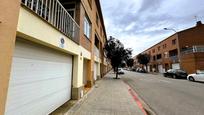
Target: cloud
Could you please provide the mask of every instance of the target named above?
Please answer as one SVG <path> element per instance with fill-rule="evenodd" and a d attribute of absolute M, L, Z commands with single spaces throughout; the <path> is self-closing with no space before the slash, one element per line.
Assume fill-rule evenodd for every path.
<path fill-rule="evenodd" d="M 133 53 L 134 55 L 139 53 L 150 47 L 156 43 L 169 36 L 174 33 L 171 31 L 165 31 L 162 29 L 166 27 L 175 29 L 178 31 L 195 26 L 196 19 L 194 17 L 195 15 L 198 16 L 198 19 L 204 21 L 204 4 L 203 0 L 128 0 L 128 2 L 123 0 L 101 0 L 104 17 L 107 32 L 108 36 L 113 36 L 119 39 L 123 43 L 125 47 L 129 47 L 133 49 Z"/>
<path fill-rule="evenodd" d="M 162 3 L 162 1 L 165 1 L 163 0 L 143 0 L 141 5 L 141 9 L 140 7 L 139 12 L 151 11 L 155 11 L 155 10 L 159 9 Z"/>

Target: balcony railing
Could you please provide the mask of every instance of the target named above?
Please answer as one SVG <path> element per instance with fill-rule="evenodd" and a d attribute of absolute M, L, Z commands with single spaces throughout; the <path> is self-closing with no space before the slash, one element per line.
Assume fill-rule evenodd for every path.
<path fill-rule="evenodd" d="M 178 62 L 179 60 L 178 55 L 174 55 L 176 56 L 170 56 L 169 58 L 174 62 Z"/>
<path fill-rule="evenodd" d="M 194 47 L 187 48 L 180 53 L 185 54 L 186 54 L 200 52 L 204 52 L 204 46 L 192 46 Z"/>
<path fill-rule="evenodd" d="M 162 58 L 158 59 L 155 61 L 159 62 L 162 62 Z"/>
<path fill-rule="evenodd" d="M 79 44 L 79 32 L 80 30 L 78 25 L 67 11 L 58 0 L 22 0 L 22 4 L 26 6 L 28 8 L 34 12 L 39 16 L 48 22 L 61 32 L 63 33 L 70 38 L 70 39 Z"/>

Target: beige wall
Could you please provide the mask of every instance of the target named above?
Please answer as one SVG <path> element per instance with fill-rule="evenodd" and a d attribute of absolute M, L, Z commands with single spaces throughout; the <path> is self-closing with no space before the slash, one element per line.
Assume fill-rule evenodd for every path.
<path fill-rule="evenodd" d="M 82 47 L 71 40 L 66 36 L 57 30 L 48 23 L 32 13 L 27 9 L 23 7 L 20 8 L 20 13 L 19 20 L 17 28 L 17 36 L 21 38 L 21 39 L 25 39 L 44 45 L 54 49 L 62 51 L 69 54 L 73 55 L 73 88 L 78 89 L 76 88 L 81 88 L 84 86 L 83 81 L 83 58 L 90 59 L 91 59 L 91 54 L 88 50 L 83 47 Z M 60 47 L 60 39 L 63 38 L 64 38 L 65 42 L 64 47 Z"/>
<path fill-rule="evenodd" d="M 10 77 L 11 63 L 13 52 L 15 42 L 16 30 L 18 19 L 20 4 L 20 0 L 1 0 L 0 5 L 0 69 L 1 67 L 0 72 L 0 115 L 3 115 L 5 110 L 5 106 L 8 87 L 9 77 Z"/>
<path fill-rule="evenodd" d="M 58 48 L 59 50 L 63 50 L 70 53 L 75 55 L 79 55 L 80 51 L 80 49 L 79 45 L 74 42 L 67 37 L 63 34 L 51 26 L 45 21 L 44 21 L 40 18 L 32 13 L 28 10 L 22 7 L 20 9 L 19 20 L 17 30 L 18 31 L 17 35 L 21 37 L 25 38 L 32 41 L 38 42 L 45 45 L 50 46 L 48 47 Z M 63 38 L 64 38 L 65 41 L 64 48 L 61 48 L 60 45 L 60 39 Z"/>
<path fill-rule="evenodd" d="M 81 39 L 82 46 L 83 46 L 87 45 L 87 42 L 85 42 L 87 38 L 84 37 L 83 32 L 83 23 L 84 17 L 86 14 L 89 18 L 91 22 L 92 29 L 91 32 L 90 45 L 91 57 L 90 66 L 91 66 L 89 70 L 88 69 L 89 76 L 87 80 L 89 81 L 89 83 L 93 84 L 93 79 L 94 67 L 94 63 L 95 61 L 98 62 L 99 67 L 101 62 L 102 64 L 103 62 L 103 57 L 100 56 L 99 58 L 95 56 L 94 52 L 95 40 L 95 36 L 96 34 L 100 42 L 100 45 L 104 45 L 105 39 L 105 34 L 102 24 L 103 26 L 102 18 L 104 17 L 100 17 L 99 11 L 101 10 L 99 6 L 97 6 L 97 0 L 92 0 L 91 7 L 90 5 L 88 1 L 89 0 L 82 0 L 81 8 L 80 12 L 81 16 L 80 20 L 81 36 L 82 41 Z M 96 14 L 98 14 L 99 18 L 99 22 L 97 26 L 96 19 Z M 102 51 L 103 46 L 99 46 L 100 51 Z M 98 66 L 99 71 L 100 73 L 100 66 L 99 68 Z M 102 27 L 102 32 L 101 30 Z M 102 54 L 101 52 L 100 54 Z"/>

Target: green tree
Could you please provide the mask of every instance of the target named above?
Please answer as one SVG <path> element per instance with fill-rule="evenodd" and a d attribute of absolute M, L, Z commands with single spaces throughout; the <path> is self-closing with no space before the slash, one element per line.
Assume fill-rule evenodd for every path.
<path fill-rule="evenodd" d="M 128 67 L 132 67 L 134 64 L 134 60 L 135 59 L 131 58 L 127 60 L 126 63 Z"/>
<path fill-rule="evenodd" d="M 113 68 L 116 72 L 116 80 L 118 77 L 118 70 L 119 66 L 123 63 L 122 62 L 127 61 L 127 59 L 129 59 L 131 57 L 132 51 L 131 49 L 125 49 L 124 46 L 119 40 L 112 37 L 111 36 L 109 40 L 107 40 L 107 43 L 106 41 L 105 45 L 104 49 L 106 57 L 109 59 Z"/>
<path fill-rule="evenodd" d="M 146 70 L 147 68 L 147 64 L 149 63 L 150 59 L 150 55 L 145 53 L 146 54 L 139 54 L 137 57 L 138 62 L 141 64 L 146 66 Z"/>

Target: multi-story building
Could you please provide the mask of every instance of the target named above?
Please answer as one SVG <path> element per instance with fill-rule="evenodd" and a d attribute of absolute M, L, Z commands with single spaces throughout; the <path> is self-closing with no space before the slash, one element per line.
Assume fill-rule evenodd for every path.
<path fill-rule="evenodd" d="M 178 69 L 182 69 L 190 73 L 196 72 L 196 70 L 203 70 L 204 68 L 204 24 L 201 23 L 201 21 L 198 21 L 195 27 L 194 27 L 178 32 L 156 44 L 143 52 L 141 53 L 146 53 L 150 55 L 151 58 L 147 69 L 148 71 L 153 72 L 153 71 L 160 72 L 162 73 L 171 68 Z M 135 59 L 135 65 L 139 65 Z M 136 55 L 135 58 L 136 60 Z"/>
<path fill-rule="evenodd" d="M 104 59 L 103 47 L 106 40 L 106 33 L 101 9 L 99 0 L 2 0 L 0 6 L 0 76 L 0 115 L 18 115 L 27 114 L 31 115 L 48 114 L 53 111 L 67 101 L 71 99 L 80 99 L 84 94 L 86 87 L 93 87 L 94 81 L 102 77 L 107 71 L 106 67 L 107 65 L 105 57 Z"/>

